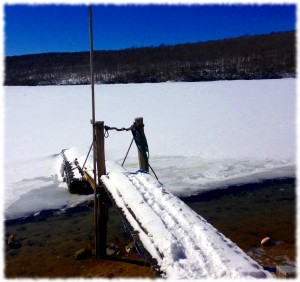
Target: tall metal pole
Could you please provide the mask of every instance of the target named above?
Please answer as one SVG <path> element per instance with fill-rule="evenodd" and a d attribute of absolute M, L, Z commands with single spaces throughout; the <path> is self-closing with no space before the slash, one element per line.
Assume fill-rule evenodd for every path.
<path fill-rule="evenodd" d="M 94 86 L 94 80 L 93 59 L 93 38 L 92 17 L 92 6 L 91 4 L 88 6 L 89 10 L 89 20 L 90 42 L 90 71 L 91 81 L 92 103 L 92 121 L 91 119 L 93 134 L 93 161 L 94 183 L 94 217 L 95 239 L 95 247 L 97 259 L 99 255 L 97 250 L 99 249 L 98 226 L 98 212 L 97 214 L 98 209 L 97 188 L 97 178 L 96 157 L 96 139 L 95 118 L 95 107 Z"/>
<path fill-rule="evenodd" d="M 92 18 L 92 7 L 90 3 L 89 8 L 89 21 L 90 41 L 90 70 L 91 82 L 92 102 L 92 118 L 91 122 L 93 127 L 93 155 L 94 175 L 94 181 L 95 187 L 97 186 L 96 167 L 96 157 L 95 134 L 95 130 L 94 126 L 95 122 L 95 106 L 94 87 L 94 78 L 93 59 L 93 37 Z"/>
<path fill-rule="evenodd" d="M 95 120 L 95 111 L 94 92 L 94 82 L 93 57 L 93 27 L 92 10 L 92 6 L 90 3 L 89 8 L 89 22 L 90 40 L 90 69 L 91 81 L 92 99 L 92 121 L 94 124 Z"/>

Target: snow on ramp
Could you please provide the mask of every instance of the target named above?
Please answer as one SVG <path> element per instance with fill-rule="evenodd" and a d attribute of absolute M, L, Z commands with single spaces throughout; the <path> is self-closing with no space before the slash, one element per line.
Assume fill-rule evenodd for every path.
<path fill-rule="evenodd" d="M 113 197 L 116 203 L 123 211 L 127 219 L 135 230 L 139 231 L 140 240 L 151 255 L 157 260 L 161 270 L 167 279 L 224 278 L 271 278 L 271 274 L 265 270 L 247 255 L 235 244 L 217 230 L 203 218 L 191 209 L 183 202 L 171 193 L 151 175 L 142 171 L 131 173 L 116 164 L 108 164 L 112 169 L 110 173 L 101 177 L 101 179 Z"/>

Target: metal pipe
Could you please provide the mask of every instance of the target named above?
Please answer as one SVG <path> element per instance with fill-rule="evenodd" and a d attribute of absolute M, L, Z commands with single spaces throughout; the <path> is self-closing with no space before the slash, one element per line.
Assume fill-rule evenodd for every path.
<path fill-rule="evenodd" d="M 93 29 L 92 24 L 93 26 L 92 19 L 92 6 L 90 3 L 89 8 L 89 22 L 90 40 L 90 69 L 91 81 L 92 99 L 92 121 L 94 124 L 95 120 L 95 112 L 94 93 L 94 78 L 93 59 Z"/>
<path fill-rule="evenodd" d="M 97 187 L 96 167 L 96 155 L 95 136 L 95 130 L 94 126 L 95 122 L 95 104 L 94 85 L 94 78 L 93 59 L 93 37 L 92 18 L 92 6 L 91 4 L 87 7 L 89 7 L 89 22 L 90 42 L 90 70 L 91 82 L 92 102 L 92 120 L 91 120 L 93 128 L 93 155 L 94 177 L 95 187 Z"/>
<path fill-rule="evenodd" d="M 95 237 L 95 244 L 96 256 L 98 259 L 99 255 L 99 239 L 98 237 L 99 229 L 97 213 L 98 208 L 97 189 L 98 185 L 97 184 L 97 178 L 96 157 L 96 142 L 95 115 L 95 107 L 94 86 L 94 80 L 93 59 L 93 39 L 92 18 L 92 6 L 90 3 L 88 7 L 89 9 L 89 21 L 90 43 L 90 71 L 91 81 L 92 103 L 92 121 L 91 119 L 93 134 L 93 161 L 94 183 L 94 215 Z"/>

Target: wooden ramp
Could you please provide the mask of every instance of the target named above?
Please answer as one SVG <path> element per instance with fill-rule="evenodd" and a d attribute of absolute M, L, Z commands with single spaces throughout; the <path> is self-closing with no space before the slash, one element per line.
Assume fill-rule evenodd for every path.
<path fill-rule="evenodd" d="M 129 172 L 114 163 L 108 163 L 109 171 L 108 175 L 102 175 L 101 179 L 107 191 L 111 196 L 139 237 L 144 246 L 154 259 L 156 259 L 161 271 L 165 274 L 166 278 L 178 279 L 183 278 L 218 278 L 222 277 L 231 278 L 251 277 L 260 278 L 267 278 L 271 275 L 244 253 L 241 249 L 213 227 L 206 220 L 196 213 L 170 192 L 152 176 L 146 171 Z"/>
<path fill-rule="evenodd" d="M 146 171 L 129 172 L 115 162 L 105 161 L 108 173 L 101 175 L 101 187 L 97 187 L 95 192 L 96 196 L 95 210 L 100 224 L 96 233 L 98 242 L 102 242 L 99 246 L 100 254 L 106 254 L 106 242 L 107 214 L 105 200 L 108 194 L 120 210 L 131 227 L 131 234 L 135 241 L 140 241 L 151 257 L 150 265 L 155 260 L 155 270 L 159 269 L 163 276 L 171 279 L 223 278 L 242 278 L 246 277 L 265 278 L 270 278 L 271 274 L 265 270 L 247 255 L 235 244 L 218 231 L 203 218 L 191 209 L 150 174 Z M 63 155 L 64 173 L 72 175 L 71 180 L 80 177 L 94 188 L 94 180 L 85 167 L 81 168 L 76 158 L 73 162 L 68 162 L 69 157 L 67 150 Z"/>
<path fill-rule="evenodd" d="M 94 123 L 96 140 L 96 146 L 94 145 L 97 167 L 94 171 L 95 180 L 84 166 L 80 166 L 76 158 L 73 162 L 68 162 L 68 150 L 63 154 L 64 160 L 63 172 L 71 176 L 69 180 L 71 185 L 77 178 L 74 174 L 74 170 L 78 169 L 78 180 L 87 182 L 94 190 L 94 213 L 96 258 L 107 257 L 106 246 L 107 241 L 108 199 L 107 193 L 112 198 L 132 228 L 132 236 L 139 239 L 159 268 L 165 278 L 176 279 L 223 278 L 272 278 L 271 274 L 265 270 L 247 255 L 235 244 L 218 231 L 203 218 L 192 210 L 151 175 L 147 171 L 149 163 L 146 151 L 139 148 L 147 141 L 140 142 L 143 136 L 143 125 L 142 118 L 137 118 L 134 124 L 137 134 L 140 126 L 137 144 L 139 160 L 139 166 L 142 170 L 135 172 L 129 172 L 119 165 L 113 162 L 105 161 L 104 146 L 104 122 L 98 122 Z"/>

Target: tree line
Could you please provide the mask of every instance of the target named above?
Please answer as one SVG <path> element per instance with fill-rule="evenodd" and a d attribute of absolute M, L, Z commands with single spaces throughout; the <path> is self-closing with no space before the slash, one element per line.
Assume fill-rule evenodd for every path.
<path fill-rule="evenodd" d="M 273 33 L 265 35 L 245 36 L 235 38 L 195 43 L 172 45 L 163 45 L 156 47 L 132 48 L 116 51 L 94 51 L 94 75 L 95 83 L 132 83 L 178 81 L 203 81 L 249 79 L 264 79 L 290 77 L 295 77 L 296 35 L 294 30 L 289 32 Z M 5 85 L 49 85 L 90 84 L 90 58 L 89 52 L 77 52 L 73 53 L 51 53 L 17 56 L 5 56 Z"/>

